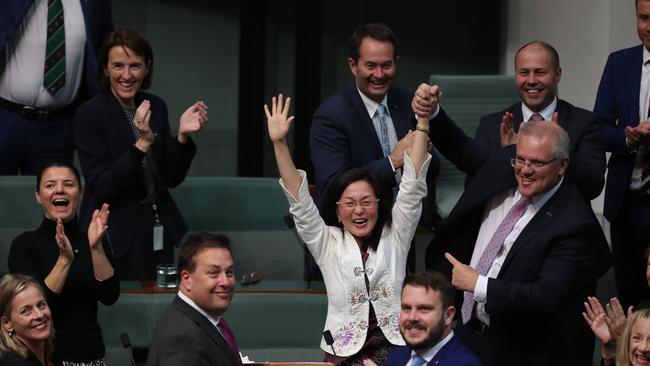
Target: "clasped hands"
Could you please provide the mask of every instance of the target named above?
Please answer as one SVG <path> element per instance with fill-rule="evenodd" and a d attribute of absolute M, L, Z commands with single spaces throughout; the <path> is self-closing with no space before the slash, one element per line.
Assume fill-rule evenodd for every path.
<path fill-rule="evenodd" d="M 650 119 L 645 121 L 641 121 L 638 126 L 626 126 L 625 131 L 626 141 L 629 146 L 636 147 L 640 145 L 650 145 Z"/>

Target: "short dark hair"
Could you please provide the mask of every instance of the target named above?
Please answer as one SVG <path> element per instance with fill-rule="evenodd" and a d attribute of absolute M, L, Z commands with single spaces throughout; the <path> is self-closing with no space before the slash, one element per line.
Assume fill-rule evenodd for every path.
<path fill-rule="evenodd" d="M 96 79 L 99 89 L 103 91 L 110 91 L 110 82 L 104 73 L 104 69 L 108 66 L 108 61 L 110 50 L 114 47 L 124 47 L 130 49 L 143 58 L 148 72 L 145 76 L 140 89 L 146 90 L 151 86 L 153 75 L 153 64 L 154 66 L 153 52 L 149 42 L 137 32 L 129 29 L 124 29 L 111 32 L 105 37 L 99 49 L 98 60 L 98 67 L 96 75 Z"/>
<path fill-rule="evenodd" d="M 232 256 L 231 247 L 231 241 L 227 236 L 220 234 L 214 234 L 206 232 L 190 232 L 185 235 L 180 244 L 178 256 L 177 270 L 179 277 L 183 270 L 193 273 L 196 268 L 195 256 L 204 249 L 213 248 L 219 248 L 226 249 Z"/>
<path fill-rule="evenodd" d="M 554 68 L 556 69 L 560 68 L 560 61 L 559 54 L 553 46 L 546 42 L 539 40 L 535 40 L 530 42 L 529 42 L 524 45 L 516 52 L 515 57 L 515 67 L 516 65 L 516 59 L 520 52 L 527 47 L 531 45 L 537 45 L 541 46 L 544 50 L 548 52 L 551 57 L 551 61 Z"/>
<path fill-rule="evenodd" d="M 80 188 L 82 188 L 80 174 L 78 170 L 72 163 L 66 162 L 56 162 L 52 162 L 46 163 L 43 167 L 38 173 L 36 177 L 36 191 L 38 191 L 40 186 L 41 179 L 45 171 L 53 167 L 60 167 L 69 169 L 74 175 Z"/>
<path fill-rule="evenodd" d="M 391 43 L 393 45 L 394 53 L 393 57 L 395 61 L 398 57 L 398 51 L 399 45 L 397 36 L 392 31 L 392 30 L 382 23 L 371 23 L 358 26 L 354 31 L 349 41 L 349 57 L 357 62 L 360 56 L 360 47 L 364 38 L 371 38 L 375 40 Z"/>
<path fill-rule="evenodd" d="M 403 279 L 402 291 L 407 285 L 419 287 L 423 287 L 427 289 L 431 289 L 440 292 L 441 297 L 444 308 L 446 308 L 455 304 L 455 289 L 449 280 L 439 272 L 435 271 L 422 271 L 409 274 Z"/>
<path fill-rule="evenodd" d="M 371 187 L 376 196 L 379 200 L 378 205 L 378 216 L 377 221 L 370 235 L 366 238 L 365 243 L 368 247 L 376 250 L 380 239 L 383 228 L 392 224 L 392 217 L 391 212 L 392 204 L 391 195 L 381 185 L 376 175 L 369 170 L 364 168 L 356 168 L 347 171 L 338 176 L 330 186 L 326 194 L 323 209 L 323 217 L 326 224 L 332 226 L 343 228 L 343 224 L 338 220 L 337 209 L 337 202 L 345 190 L 350 184 L 361 181 L 367 182 Z"/>

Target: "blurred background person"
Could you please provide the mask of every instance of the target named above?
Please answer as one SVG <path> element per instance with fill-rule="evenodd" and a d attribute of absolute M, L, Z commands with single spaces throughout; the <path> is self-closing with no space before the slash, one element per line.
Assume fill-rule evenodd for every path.
<path fill-rule="evenodd" d="M 0 282 L 0 324 L 2 328 L 0 332 L 0 366 L 46 366 L 53 365 L 48 361 L 48 356 L 52 349 L 51 339 L 52 335 L 52 329 L 51 312 L 46 301 L 44 292 L 40 284 L 34 279 L 25 275 L 16 275 L 6 274 Z"/>
<path fill-rule="evenodd" d="M 379 182 L 376 176 L 365 169 L 354 169 L 340 175 L 330 186 L 323 208 L 325 220 L 322 218 L 308 191 L 308 185 L 305 172 L 296 170 L 285 138 L 294 117 L 289 117 L 290 97 L 283 104 L 283 96 L 273 97 L 271 110 L 265 105 L 269 136 L 272 141 L 283 188 L 289 202 L 298 233 L 314 257 L 321 270 L 328 293 L 328 311 L 324 330 L 331 333 L 333 341 L 330 347 L 323 338 L 321 346 L 325 353 L 324 361 L 344 365 L 361 365 L 364 359 L 370 359 L 378 364 L 383 363 L 393 345 L 404 345 L 399 330 L 399 303 L 401 284 L 405 275 L 407 255 L 420 217 L 423 199 L 427 194 L 426 177 L 431 157 L 427 152 L 429 123 L 427 118 L 419 119 L 410 153 L 403 154 L 405 168 L 394 207 L 389 197 L 382 196 Z"/>
<path fill-rule="evenodd" d="M 114 304 L 119 296 L 119 284 L 102 242 L 109 216 L 108 205 L 104 204 L 100 210 L 95 210 L 87 235 L 80 230 L 76 213 L 83 194 L 78 171 L 73 166 L 66 163 L 49 163 L 37 177 L 35 196 L 38 203 L 43 207 L 44 219 L 36 230 L 25 232 L 14 239 L 9 252 L 8 267 L 11 273 L 24 273 L 33 276 L 44 284 L 44 288 L 56 325 L 55 347 L 51 359 L 58 365 L 72 366 L 86 364 L 103 366 L 105 349 L 101 330 L 97 322 L 98 301 L 106 305 Z"/>
<path fill-rule="evenodd" d="M 153 74 L 153 52 L 148 41 L 133 30 L 119 30 L 108 34 L 100 48 L 97 76 L 101 91 L 97 96 L 82 105 L 75 116 L 74 134 L 87 187 L 80 214 L 81 227 L 86 227 L 90 221 L 92 212 L 104 203 L 110 204 L 112 212 L 109 223 L 108 236 L 113 246 L 116 272 L 121 280 L 154 279 L 156 264 L 173 262 L 173 245 L 177 245 L 188 229 L 167 188 L 179 186 L 184 180 L 197 148 L 189 135 L 202 129 L 207 120 L 207 106 L 202 102 L 196 102 L 180 116 L 178 137 L 172 137 L 165 102 L 157 96 L 141 91 L 150 87 Z"/>
<path fill-rule="evenodd" d="M 74 147 L 73 130 L 73 116 L 78 106 L 97 92 L 94 74 L 97 67 L 97 51 L 103 37 L 113 29 L 111 0 L 37 0 L 7 0 L 2 2 L 0 17 L 0 67 L 0 148 L 0 175 L 36 175 L 46 163 L 56 161 L 72 163 Z"/>

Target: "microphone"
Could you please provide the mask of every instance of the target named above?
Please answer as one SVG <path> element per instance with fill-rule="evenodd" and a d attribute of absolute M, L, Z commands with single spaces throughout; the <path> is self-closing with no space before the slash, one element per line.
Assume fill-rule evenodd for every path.
<path fill-rule="evenodd" d="M 332 335 L 330 331 L 329 330 L 325 330 L 322 334 L 326 343 L 326 344 L 330 346 L 333 352 L 334 356 L 337 356 L 333 346 L 334 340 Z"/>
<path fill-rule="evenodd" d="M 131 347 L 132 345 L 130 341 L 129 337 L 127 333 L 123 333 L 118 337 L 120 337 L 120 341 L 123 347 L 129 351 L 129 353 L 131 361 L 131 365 L 133 366 L 137 366 L 135 362 L 133 357 L 133 353 Z"/>

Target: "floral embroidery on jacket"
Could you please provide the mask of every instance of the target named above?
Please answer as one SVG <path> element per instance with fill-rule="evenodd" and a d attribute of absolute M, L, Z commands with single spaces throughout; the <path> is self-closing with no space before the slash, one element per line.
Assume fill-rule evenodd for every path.
<path fill-rule="evenodd" d="M 361 321 L 354 321 L 350 322 L 337 330 L 334 335 L 334 343 L 337 348 L 341 348 L 349 346 L 351 341 L 354 346 L 359 342 L 359 340 L 363 341 L 366 337 L 355 337 L 355 334 L 361 333 L 366 334 L 368 329 L 368 320 L 363 320 Z"/>

